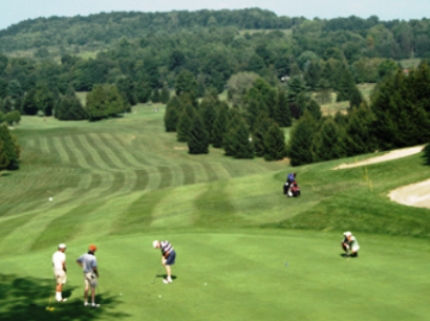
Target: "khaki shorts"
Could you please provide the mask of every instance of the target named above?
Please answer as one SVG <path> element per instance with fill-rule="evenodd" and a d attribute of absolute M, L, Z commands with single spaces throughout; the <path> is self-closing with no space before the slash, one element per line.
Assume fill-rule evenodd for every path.
<path fill-rule="evenodd" d="M 54 270 L 54 274 L 56 279 L 57 284 L 65 284 L 67 280 L 67 279 L 65 271 L 61 270 Z"/>
<path fill-rule="evenodd" d="M 84 278 L 85 286 L 87 287 L 96 288 L 97 284 L 97 277 L 93 272 L 89 272 L 84 274 Z"/>

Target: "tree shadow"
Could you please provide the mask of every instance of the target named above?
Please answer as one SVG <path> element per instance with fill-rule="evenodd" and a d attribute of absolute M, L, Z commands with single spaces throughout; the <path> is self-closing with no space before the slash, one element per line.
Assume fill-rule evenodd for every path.
<path fill-rule="evenodd" d="M 5 321 L 42 321 L 47 320 L 70 321 L 76 320 L 85 321 L 127 318 L 129 314 L 111 311 L 122 302 L 107 292 L 96 296 L 102 307 L 96 309 L 84 307 L 82 299 L 70 299 L 66 302 L 60 303 L 54 301 L 54 293 L 55 282 L 51 279 L 40 279 L 28 277 L 19 277 L 15 275 L 8 275 L 0 274 L 0 320 Z M 75 288 L 68 288 L 64 293 L 64 298 L 70 297 Z"/>
<path fill-rule="evenodd" d="M 423 150 L 424 152 L 423 156 L 425 163 L 425 165 L 430 166 L 430 144 L 427 144 Z"/>

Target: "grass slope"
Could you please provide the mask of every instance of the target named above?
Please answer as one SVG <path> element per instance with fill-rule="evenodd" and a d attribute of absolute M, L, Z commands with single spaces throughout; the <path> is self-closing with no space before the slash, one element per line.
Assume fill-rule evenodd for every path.
<path fill-rule="evenodd" d="M 396 187 L 430 178 L 430 169 L 421 154 L 361 168 L 333 171 L 335 165 L 356 159 L 334 161 L 295 168 L 303 193 L 299 199 L 287 199 L 282 195 L 281 186 L 290 167 L 283 162 L 265 162 L 261 159 L 235 160 L 224 156 L 220 150 L 212 149 L 208 155 L 192 156 L 187 153 L 186 145 L 175 141 L 175 135 L 165 133 L 162 125 L 163 107 L 157 114 L 151 106 L 140 105 L 125 117 L 95 123 L 81 122 L 59 122 L 50 118 L 24 117 L 21 125 L 14 132 L 23 148 L 21 171 L 4 173 L 0 178 L 1 201 L 0 211 L 0 320 L 120 320 L 166 320 L 175 319 L 198 320 L 277 320 L 285 318 L 305 320 L 427 320 L 430 310 L 425 300 L 429 282 L 427 277 L 429 265 L 426 254 L 429 249 L 430 223 L 428 210 L 407 207 L 388 201 L 387 192 Z M 96 312 L 82 308 L 82 275 L 74 261 L 91 241 L 97 244 L 101 276 L 98 296 L 104 308 Z M 69 281 L 65 288 L 69 301 L 49 312 L 44 309 L 54 288 L 49 258 L 60 241 L 68 244 Z M 162 285 L 160 273 L 154 285 L 150 284 L 160 264 L 160 255 L 150 247 L 154 238 L 171 240 L 178 253 L 178 260 L 173 269 L 176 279 L 171 286 Z M 339 256 L 341 232 L 348 229 L 355 231 L 362 248 L 359 259 L 345 260 Z M 363 155 L 355 159 L 369 158 L 373 155 Z"/>

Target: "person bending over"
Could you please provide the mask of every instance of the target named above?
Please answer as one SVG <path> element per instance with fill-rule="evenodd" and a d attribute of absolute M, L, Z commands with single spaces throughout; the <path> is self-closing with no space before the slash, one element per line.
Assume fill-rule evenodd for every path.
<path fill-rule="evenodd" d="M 165 268 L 166 270 L 167 276 L 164 280 L 163 278 L 163 283 L 167 284 L 172 283 L 171 272 L 171 267 L 175 262 L 176 254 L 171 244 L 167 241 L 160 241 L 156 240 L 152 242 L 155 249 L 161 249 L 162 257 L 162 264 Z"/>
<path fill-rule="evenodd" d="M 344 233 L 344 238 L 341 244 L 346 256 L 355 257 L 359 256 L 358 255 L 358 251 L 360 247 L 357 240 L 352 234 L 350 231 Z"/>

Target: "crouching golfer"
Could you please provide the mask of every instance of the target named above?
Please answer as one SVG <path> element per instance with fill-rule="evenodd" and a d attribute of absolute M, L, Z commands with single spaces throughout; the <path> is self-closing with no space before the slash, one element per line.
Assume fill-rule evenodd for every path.
<path fill-rule="evenodd" d="M 52 262 L 55 276 L 56 280 L 56 295 L 55 297 L 57 302 L 63 302 L 67 300 L 62 298 L 62 290 L 63 286 L 66 282 L 67 279 L 66 274 L 67 269 L 66 268 L 66 256 L 64 252 L 66 251 L 66 245 L 62 243 L 58 245 L 58 250 L 53 254 L 52 258 Z"/>
<path fill-rule="evenodd" d="M 160 241 L 156 240 L 152 242 L 155 249 L 161 249 L 162 257 L 162 265 L 165 266 L 167 276 L 163 281 L 164 284 L 172 283 L 171 272 L 171 267 L 175 262 L 176 254 L 171 244 L 167 241 Z"/>
<path fill-rule="evenodd" d="M 77 260 L 78 265 L 83 268 L 84 276 L 85 287 L 84 294 L 84 306 L 88 306 L 88 291 L 91 286 L 91 303 L 92 301 L 91 307 L 96 308 L 100 307 L 100 305 L 95 303 L 95 291 L 97 284 L 97 280 L 99 276 L 95 254 L 94 254 L 97 249 L 96 245 L 90 245 L 87 253 L 84 254 L 80 257 Z"/>
<path fill-rule="evenodd" d="M 357 240 L 350 231 L 344 233 L 344 238 L 341 244 L 346 256 L 355 257 L 359 256 L 358 255 L 358 251 L 360 248 Z"/>

